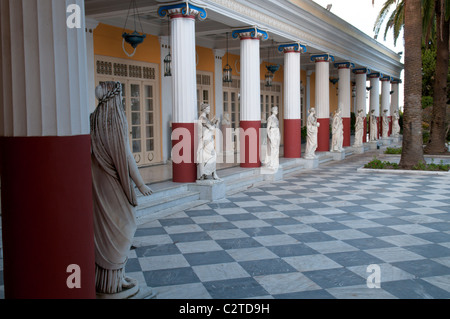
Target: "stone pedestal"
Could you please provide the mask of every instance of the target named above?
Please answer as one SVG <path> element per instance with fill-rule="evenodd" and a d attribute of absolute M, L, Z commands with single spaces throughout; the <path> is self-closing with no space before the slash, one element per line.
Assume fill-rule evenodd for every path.
<path fill-rule="evenodd" d="M 364 152 L 364 145 L 359 145 L 361 146 L 353 146 L 352 149 L 355 154 L 363 154 Z"/>
<path fill-rule="evenodd" d="M 226 183 L 222 180 L 214 180 L 211 179 L 207 180 L 202 180 L 198 181 L 194 184 L 189 185 L 189 191 L 196 191 L 200 192 L 200 200 L 207 200 L 214 201 L 224 199 L 226 196 Z"/>
<path fill-rule="evenodd" d="M 369 144 L 369 148 L 370 150 L 374 150 L 378 149 L 378 141 L 372 141 L 367 144 Z"/>
<path fill-rule="evenodd" d="M 319 159 L 317 158 L 309 159 L 311 158 L 304 158 L 303 160 L 305 164 L 304 167 L 307 169 L 313 169 L 318 168 L 319 164 Z"/>
<path fill-rule="evenodd" d="M 331 152 L 328 153 L 332 155 L 334 161 L 340 161 L 345 159 L 345 152 L 344 150 L 340 152 L 335 151 Z"/>
<path fill-rule="evenodd" d="M 391 145 L 393 141 L 392 138 L 388 137 L 382 137 L 380 141 L 383 146 L 390 145 Z"/>
<path fill-rule="evenodd" d="M 282 180 L 284 175 L 282 166 L 280 165 L 278 168 L 278 169 L 269 168 L 265 167 L 261 167 L 260 170 L 260 174 L 264 176 L 264 180 L 267 181 L 278 181 Z"/>

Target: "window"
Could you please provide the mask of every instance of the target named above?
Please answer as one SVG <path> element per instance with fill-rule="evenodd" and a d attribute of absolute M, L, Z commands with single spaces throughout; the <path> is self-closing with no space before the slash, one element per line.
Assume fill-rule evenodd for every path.
<path fill-rule="evenodd" d="M 157 77 L 159 65 L 98 56 L 96 58 L 97 69 L 96 80 L 98 84 L 105 81 L 118 81 L 122 83 L 123 106 L 128 120 L 130 147 L 138 166 L 146 166 L 159 163 L 162 161 L 159 119 L 160 109 L 159 93 Z"/>

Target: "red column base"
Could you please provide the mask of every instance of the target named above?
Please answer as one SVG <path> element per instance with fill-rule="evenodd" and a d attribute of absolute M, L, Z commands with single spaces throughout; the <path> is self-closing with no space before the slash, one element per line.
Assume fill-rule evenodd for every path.
<path fill-rule="evenodd" d="M 351 118 L 343 118 L 343 125 L 344 131 L 343 129 L 344 134 L 343 143 L 343 147 L 347 147 L 351 146 Z"/>
<path fill-rule="evenodd" d="M 196 123 L 172 123 L 172 142 L 173 182 L 178 183 L 194 183 L 197 179 L 197 165 L 195 161 L 196 155 Z"/>
<path fill-rule="evenodd" d="M 284 119 L 284 158 L 301 158 L 301 119 Z"/>
<path fill-rule="evenodd" d="M 329 127 L 330 123 L 330 119 L 322 119 L 320 118 L 317 120 L 319 124 L 320 122 L 320 126 L 318 130 L 318 146 L 316 151 L 319 152 L 326 152 L 330 151 L 330 129 Z"/>
<path fill-rule="evenodd" d="M 260 137 L 261 121 L 240 121 L 240 130 L 239 135 L 240 141 L 240 163 L 242 168 L 254 168 L 261 167 L 260 154 Z"/>
<path fill-rule="evenodd" d="M 90 136 L 73 136 L 71 137 L 26 137 L 0 138 L 1 146 L 1 186 L 5 297 L 9 299 L 95 299 L 95 265 L 90 144 Z M 79 269 L 81 288 L 69 288 L 67 284 L 68 278 L 75 273 L 67 271 L 70 265 L 77 265 Z"/>

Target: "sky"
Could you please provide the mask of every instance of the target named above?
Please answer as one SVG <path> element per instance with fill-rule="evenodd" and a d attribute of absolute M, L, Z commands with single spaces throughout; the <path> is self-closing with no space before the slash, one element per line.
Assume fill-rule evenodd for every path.
<path fill-rule="evenodd" d="M 373 30 L 375 22 L 383 4 L 384 4 L 385 0 L 375 0 L 375 4 L 372 6 L 372 0 L 311 0 L 325 8 L 330 4 L 332 5 L 331 12 L 354 26 L 371 37 L 373 38 L 375 34 Z M 395 46 L 391 30 L 389 30 L 385 42 L 384 37 L 385 28 L 383 26 L 378 37 L 377 41 L 384 45 L 388 48 L 395 52 L 404 52 L 403 32 L 402 31 Z M 399 105 L 403 107 L 403 86 L 400 84 L 399 95 Z M 402 81 L 404 72 L 401 75 Z M 402 63 L 404 58 L 402 54 Z"/>

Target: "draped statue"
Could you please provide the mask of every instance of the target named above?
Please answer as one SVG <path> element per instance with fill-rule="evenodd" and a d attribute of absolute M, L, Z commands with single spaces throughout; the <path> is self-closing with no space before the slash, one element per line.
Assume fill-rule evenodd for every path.
<path fill-rule="evenodd" d="M 266 167 L 274 169 L 278 169 L 279 165 L 279 158 L 280 138 L 279 121 L 277 117 L 278 113 L 278 107 L 276 106 L 272 108 L 272 114 L 268 117 L 267 122 L 267 150 L 268 150 L 266 162 Z"/>
<path fill-rule="evenodd" d="M 363 110 L 359 109 L 356 117 L 355 130 L 355 135 L 354 146 L 356 146 L 358 147 L 363 145 L 364 127 L 365 116 L 362 115 Z"/>
<path fill-rule="evenodd" d="M 307 120 L 307 140 L 305 154 L 305 159 L 315 159 L 316 157 L 315 152 L 318 146 L 318 128 L 320 127 L 320 123 L 318 123 L 316 115 L 315 108 L 311 108 L 309 112 L 310 113 Z"/>
<path fill-rule="evenodd" d="M 204 180 L 208 179 L 208 176 L 211 176 L 213 180 L 221 180 L 218 176 L 216 171 L 217 159 L 217 154 L 215 148 L 215 131 L 219 123 L 218 119 L 209 120 L 210 106 L 204 103 L 201 107 L 201 114 L 198 121 L 198 126 L 199 142 L 197 154 L 198 172 L 198 180 Z"/>
<path fill-rule="evenodd" d="M 139 172 L 134 158 L 130 150 L 128 125 L 122 104 L 122 85 L 118 82 L 104 82 L 96 88 L 96 96 L 99 101 L 97 108 L 90 117 L 92 149 L 91 153 L 92 171 L 94 220 L 96 283 L 97 294 L 108 295 L 112 296 L 131 289 L 138 289 L 137 282 L 125 275 L 125 266 L 137 226 L 136 225 L 135 210 L 138 205 L 133 183 L 137 185 L 138 189 L 143 195 L 148 196 L 152 194 L 152 190 L 146 186 Z"/>
<path fill-rule="evenodd" d="M 370 121 L 370 131 L 369 138 L 370 136 L 370 141 L 377 141 L 378 139 L 378 124 L 377 117 L 378 116 L 374 115 L 375 110 L 371 110 Z"/>
<path fill-rule="evenodd" d="M 387 111 L 386 108 L 383 112 L 382 121 L 382 136 L 383 138 L 387 138 L 388 137 L 390 121 L 389 116 L 387 116 L 388 109 Z"/>
<path fill-rule="evenodd" d="M 395 110 L 393 115 L 392 122 L 392 134 L 394 137 L 398 137 L 400 135 L 400 131 L 399 118 L 400 120 L 399 111 L 397 110 Z"/>
<path fill-rule="evenodd" d="M 333 117 L 332 124 L 332 136 L 331 151 L 334 152 L 342 152 L 343 150 L 343 120 L 341 116 L 341 110 L 342 109 L 338 108 L 335 113 Z"/>

